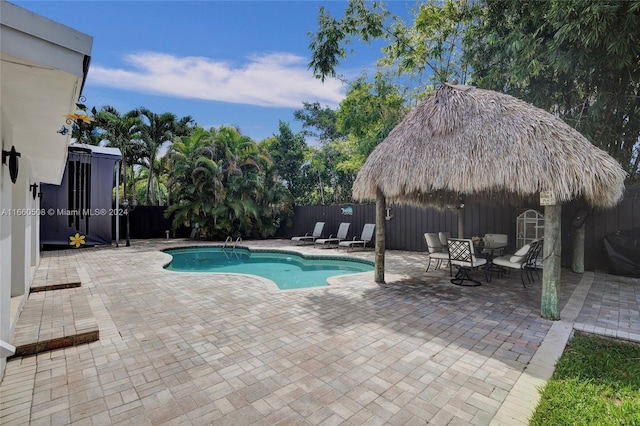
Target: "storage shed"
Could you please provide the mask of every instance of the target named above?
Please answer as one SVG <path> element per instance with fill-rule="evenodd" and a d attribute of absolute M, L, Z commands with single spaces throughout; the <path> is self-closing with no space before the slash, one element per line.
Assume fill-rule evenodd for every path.
<path fill-rule="evenodd" d="M 83 240 L 86 246 L 112 244 L 112 227 L 114 212 L 113 196 L 115 165 L 122 157 L 120 149 L 80 144 L 71 144 L 68 149 L 68 157 L 65 171 L 60 185 L 43 184 L 41 190 L 41 226 L 40 241 L 41 245 L 55 245 L 70 246 L 70 237 L 78 233 L 85 236 Z"/>

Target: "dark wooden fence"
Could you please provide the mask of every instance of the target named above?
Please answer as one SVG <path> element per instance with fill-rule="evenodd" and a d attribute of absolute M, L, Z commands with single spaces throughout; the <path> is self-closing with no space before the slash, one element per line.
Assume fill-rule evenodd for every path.
<path fill-rule="evenodd" d="M 130 238 L 135 239 L 166 238 L 166 230 L 170 230 L 170 235 L 173 237 L 184 238 L 190 236 L 190 230 L 180 226 L 176 231 L 172 230 L 172 220 L 164 218 L 165 206 L 138 206 L 134 209 L 129 211 L 129 222 Z M 120 218 L 120 240 L 126 239 L 126 223 L 127 217 L 123 215 Z M 115 240 L 115 221 L 116 217 L 114 215 L 112 230 L 113 239 Z"/>
<path fill-rule="evenodd" d="M 389 212 L 392 218 L 386 222 L 386 249 L 392 249 L 414 251 L 427 251 L 423 233 L 430 232 L 448 231 L 456 238 L 458 222 L 457 210 L 440 210 L 410 206 L 392 205 Z M 628 186 L 623 201 L 614 209 L 599 211 L 591 211 L 585 223 L 585 268 L 605 270 L 609 269 L 609 261 L 603 245 L 603 236 L 619 231 L 640 227 L 640 185 Z M 289 228 L 283 228 L 280 233 L 281 237 L 286 238 L 311 232 L 316 222 L 325 221 L 325 236 L 336 233 L 340 222 L 351 222 L 349 238 L 359 236 L 365 223 L 375 223 L 375 204 L 349 204 L 326 206 L 299 206 L 294 209 L 293 225 Z M 527 209 L 508 206 L 467 205 L 465 217 L 466 236 L 481 236 L 487 233 L 498 233 L 507 234 L 513 248 L 516 238 L 516 217 Z M 562 265 L 567 266 L 571 265 L 573 222 L 576 213 L 584 207 L 578 202 L 564 204 L 562 212 Z M 343 209 L 351 207 L 352 215 L 343 215 Z M 538 205 L 529 207 L 544 213 Z"/>
<path fill-rule="evenodd" d="M 386 223 L 386 248 L 391 249 L 422 252 L 428 250 L 422 234 L 429 232 L 449 231 L 456 238 L 458 222 L 457 210 L 440 210 L 392 204 L 388 213 L 392 216 Z M 603 245 L 603 237 L 619 230 L 627 230 L 640 227 L 640 185 L 628 186 L 625 197 L 617 207 L 602 211 L 591 211 L 585 223 L 585 269 L 609 270 L 609 261 Z M 349 204 L 325 206 L 300 206 L 295 208 L 292 227 L 282 227 L 277 236 L 286 238 L 311 232 L 316 222 L 325 221 L 325 236 L 336 233 L 340 222 L 351 222 L 349 238 L 359 237 L 365 223 L 375 223 L 375 204 Z M 506 233 L 513 248 L 516 238 L 516 217 L 527 209 L 507 206 L 467 205 L 465 219 L 466 236 L 481 236 L 487 233 Z M 165 238 L 165 230 L 171 229 L 171 221 L 163 217 L 165 207 L 152 207 L 138 206 L 130 215 L 130 238 Z M 576 213 L 584 207 L 575 201 L 562 206 L 562 264 L 567 267 L 571 264 L 573 221 Z M 126 219 L 123 215 L 120 224 L 121 239 L 126 238 Z M 189 237 L 189 230 L 181 227 L 175 237 Z M 543 209 L 537 206 L 528 206 L 534 209 L 543 213 Z M 350 206 L 352 214 L 343 214 Z"/>

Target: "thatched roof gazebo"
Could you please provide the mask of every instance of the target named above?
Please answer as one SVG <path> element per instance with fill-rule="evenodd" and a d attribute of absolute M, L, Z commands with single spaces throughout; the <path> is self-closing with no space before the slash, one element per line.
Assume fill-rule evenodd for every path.
<path fill-rule="evenodd" d="M 361 200 L 372 199 L 377 200 L 376 237 L 376 282 L 384 282 L 384 211 L 386 202 L 440 207 L 459 204 L 461 196 L 466 204 L 480 200 L 486 203 L 507 203 L 518 204 L 524 200 L 540 199 L 545 208 L 545 231 L 542 314 L 545 318 L 559 319 L 560 235 L 561 203 L 580 198 L 592 208 L 611 208 L 622 198 L 626 173 L 614 159 L 584 138 L 581 134 L 558 118 L 547 112 L 506 94 L 465 86 L 444 84 L 408 114 L 372 152 L 359 172 L 353 187 L 354 198 Z"/>

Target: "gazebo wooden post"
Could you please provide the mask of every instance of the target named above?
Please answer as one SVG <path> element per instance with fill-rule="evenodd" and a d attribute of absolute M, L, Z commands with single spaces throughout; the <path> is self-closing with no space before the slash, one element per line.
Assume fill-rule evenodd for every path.
<path fill-rule="evenodd" d="M 457 209 L 458 215 L 458 238 L 462 239 L 465 238 L 465 207 L 461 207 Z"/>
<path fill-rule="evenodd" d="M 375 243 L 375 272 L 374 281 L 377 283 L 385 283 L 384 277 L 385 249 L 386 230 L 385 227 L 386 223 L 385 219 L 386 213 L 386 201 L 383 192 L 377 187 L 376 194 L 376 220 Z"/>
<path fill-rule="evenodd" d="M 584 273 L 584 254 L 585 232 L 585 228 L 584 223 L 582 226 L 573 229 L 572 248 L 572 271 L 576 273 Z"/>
<path fill-rule="evenodd" d="M 546 319 L 555 320 L 560 320 L 560 297 L 561 283 L 560 279 L 561 267 L 561 204 L 554 205 L 546 205 L 544 212 L 545 217 L 544 232 L 544 242 L 543 257 L 544 261 L 542 285 L 541 310 L 541 316 Z"/>

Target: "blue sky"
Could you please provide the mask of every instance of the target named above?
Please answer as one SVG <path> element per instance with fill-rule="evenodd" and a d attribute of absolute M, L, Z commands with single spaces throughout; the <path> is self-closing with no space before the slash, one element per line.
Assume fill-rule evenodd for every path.
<path fill-rule="evenodd" d="M 95 37 L 90 70 L 83 92 L 88 106 L 112 105 L 122 113 L 143 105 L 156 113 L 171 112 L 180 117 L 190 114 L 200 126 L 207 128 L 224 124 L 238 126 L 244 134 L 258 141 L 277 133 L 279 120 L 289 123 L 294 131 L 300 131 L 300 123 L 294 120 L 292 112 L 302 108 L 302 101 L 319 102 L 324 106 L 336 107 L 344 96 L 346 89 L 340 80 L 328 79 L 323 83 L 315 79 L 307 66 L 310 60 L 308 33 L 317 31 L 318 8 L 323 4 L 335 17 L 341 17 L 347 3 L 341 1 L 19 1 L 12 0 L 14 4 Z M 359 76 L 364 68 L 372 72 L 379 55 L 379 47 L 358 46 L 356 55 L 349 58 L 338 71 L 349 78 Z M 404 14 L 414 2 L 390 2 L 390 10 Z"/>

